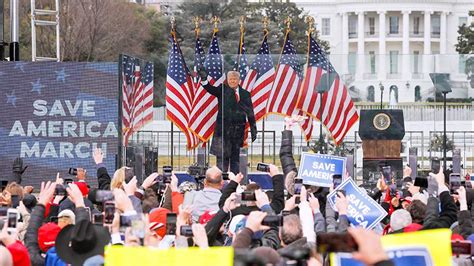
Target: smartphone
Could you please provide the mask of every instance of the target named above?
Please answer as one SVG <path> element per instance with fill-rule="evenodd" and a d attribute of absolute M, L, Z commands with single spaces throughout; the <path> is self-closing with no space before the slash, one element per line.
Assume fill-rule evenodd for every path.
<path fill-rule="evenodd" d="M 228 172 L 223 172 L 222 175 L 222 179 L 225 180 L 229 180 L 229 176 Z"/>
<path fill-rule="evenodd" d="M 94 213 L 93 216 L 93 224 L 97 225 L 101 225 L 102 227 L 104 220 L 104 215 L 101 213 Z"/>
<path fill-rule="evenodd" d="M 69 175 L 75 175 L 73 176 L 77 175 L 77 168 L 69 168 L 69 172 L 68 170 Z"/>
<path fill-rule="evenodd" d="M 457 240 L 458 241 L 451 241 L 451 244 L 453 256 L 456 255 L 474 255 L 474 253 L 473 246 L 471 241 L 465 240 L 461 241 Z"/>
<path fill-rule="evenodd" d="M 180 227 L 180 235 L 186 237 L 193 237 L 193 233 L 192 228 L 190 225 L 184 225 Z"/>
<path fill-rule="evenodd" d="M 60 184 L 57 184 L 55 190 L 54 195 L 57 196 L 67 196 L 67 192 L 64 186 Z"/>
<path fill-rule="evenodd" d="M 19 219 L 19 215 L 18 210 L 17 210 L 13 208 L 9 208 L 7 212 L 7 215 L 8 231 L 15 231 L 17 226 L 17 223 Z"/>
<path fill-rule="evenodd" d="M 440 169 L 440 160 L 437 158 L 433 158 L 431 161 L 431 172 L 435 174 L 439 173 Z"/>
<path fill-rule="evenodd" d="M 303 179 L 299 178 L 295 179 L 294 180 L 295 184 L 294 185 L 294 193 L 295 195 L 299 195 L 301 193 L 301 189 L 303 185 Z"/>
<path fill-rule="evenodd" d="M 58 217 L 56 216 L 51 216 L 49 220 L 49 222 L 57 224 L 58 222 Z"/>
<path fill-rule="evenodd" d="M 163 166 L 163 183 L 171 183 L 172 170 L 173 170 L 172 166 Z"/>
<path fill-rule="evenodd" d="M 112 201 L 108 201 L 104 202 L 104 224 L 110 225 L 113 221 L 115 213 L 115 203 Z"/>
<path fill-rule="evenodd" d="M 167 213 L 166 220 L 166 235 L 175 235 L 176 233 L 176 228 L 177 214 L 175 213 Z"/>
<path fill-rule="evenodd" d="M 391 182 L 391 166 L 386 166 L 382 167 L 382 174 L 384 178 L 386 184 L 390 184 Z"/>
<path fill-rule="evenodd" d="M 251 191 L 243 191 L 241 195 L 241 201 L 256 201 L 255 192 Z"/>
<path fill-rule="evenodd" d="M 73 179 L 67 178 L 65 180 L 64 178 L 64 183 L 66 186 L 72 183 L 73 183 Z"/>
<path fill-rule="evenodd" d="M 414 186 L 417 186 L 421 188 L 427 188 L 428 186 L 428 178 L 426 177 L 417 176 L 415 179 Z"/>
<path fill-rule="evenodd" d="M 342 182 L 342 175 L 338 174 L 334 174 L 333 177 L 333 188 L 336 189 Z"/>
<path fill-rule="evenodd" d="M 96 202 L 100 202 L 113 201 L 114 200 L 114 196 L 112 191 L 108 190 L 97 190 L 96 193 L 95 200 Z"/>
<path fill-rule="evenodd" d="M 449 175 L 449 181 L 451 194 L 453 194 L 457 193 L 457 188 L 458 190 L 461 185 L 461 178 L 460 174 L 456 173 L 453 173 Z"/>
<path fill-rule="evenodd" d="M 330 252 L 354 252 L 358 250 L 358 245 L 349 233 L 319 233 L 317 239 L 317 249 L 318 253 L 322 254 Z"/>
<path fill-rule="evenodd" d="M 130 227 L 132 226 L 131 216 L 120 215 L 120 226 L 121 228 Z"/>
<path fill-rule="evenodd" d="M 20 199 L 19 195 L 11 195 L 11 200 L 12 208 L 15 208 L 19 206 Z"/>
<path fill-rule="evenodd" d="M 269 164 L 262 163 L 258 163 L 257 166 L 256 170 L 262 172 L 269 172 L 270 169 Z"/>
<path fill-rule="evenodd" d="M 283 216 L 281 215 L 268 215 L 263 219 L 262 224 L 267 226 L 274 227 L 283 226 Z"/>

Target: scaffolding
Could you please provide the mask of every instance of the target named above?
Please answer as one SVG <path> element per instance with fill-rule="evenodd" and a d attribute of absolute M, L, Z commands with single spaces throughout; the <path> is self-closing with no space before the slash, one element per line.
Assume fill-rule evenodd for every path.
<path fill-rule="evenodd" d="M 55 0 L 55 5 L 54 9 L 49 10 L 45 9 L 36 9 L 36 0 L 31 0 L 31 16 L 32 38 L 32 61 L 60 61 L 60 31 L 59 10 L 60 6 L 59 4 L 59 0 Z M 37 43 L 36 27 L 56 27 L 56 57 L 38 56 L 37 53 Z M 38 16 L 45 17 L 50 19 L 37 19 Z"/>

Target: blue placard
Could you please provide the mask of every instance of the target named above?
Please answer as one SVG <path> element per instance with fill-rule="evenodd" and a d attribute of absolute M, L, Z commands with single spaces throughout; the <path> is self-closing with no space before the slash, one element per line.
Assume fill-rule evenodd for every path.
<path fill-rule="evenodd" d="M 307 153 L 302 153 L 301 158 L 298 176 L 303 179 L 303 183 L 309 185 L 325 187 L 331 187 L 333 184 L 332 176 L 336 174 L 342 175 L 345 171 L 346 158 L 342 157 L 328 155 Z"/>
<path fill-rule="evenodd" d="M 403 246 L 393 248 L 385 249 L 389 257 L 393 262 L 397 266 L 409 266 L 413 265 L 426 266 L 430 266 L 434 265 L 433 260 L 427 248 L 422 246 Z M 361 262 L 354 259 L 351 253 L 336 253 L 331 265 L 338 266 L 361 266 L 366 265 Z"/>
<path fill-rule="evenodd" d="M 344 190 L 349 202 L 348 211 L 348 218 L 352 226 L 361 226 L 367 229 L 371 229 L 377 225 L 388 213 L 374 200 L 364 192 L 360 190 L 352 179 L 348 178 L 341 183 L 336 189 L 328 195 L 328 200 L 334 210 L 335 208 L 336 191 L 340 190 Z"/>

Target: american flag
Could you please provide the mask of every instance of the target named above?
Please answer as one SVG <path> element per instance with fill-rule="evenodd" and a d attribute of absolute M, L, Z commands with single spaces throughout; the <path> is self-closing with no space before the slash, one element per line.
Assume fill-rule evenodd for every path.
<path fill-rule="evenodd" d="M 205 53 L 201 42 L 199 37 L 196 37 L 195 46 L 195 54 L 193 70 L 193 85 L 194 89 L 192 95 L 193 93 L 193 98 L 194 100 L 194 95 L 195 93 L 198 89 L 200 85 L 201 79 L 198 73 L 199 69 L 203 67 L 205 59 Z"/>
<path fill-rule="evenodd" d="M 305 78 L 302 85 L 298 102 L 297 107 L 323 123 L 329 131 L 337 146 L 341 143 L 346 134 L 359 118 L 357 111 L 344 83 L 340 78 L 334 68 L 325 55 L 323 50 L 313 38 L 309 35 L 309 55 Z M 318 88 L 325 91 L 321 98 L 318 93 Z M 322 109 L 322 114 L 319 110 Z"/>
<path fill-rule="evenodd" d="M 296 50 L 290 39 L 289 32 L 287 32 L 279 64 L 277 67 L 276 75 L 267 104 L 267 113 L 274 113 L 286 116 L 290 116 L 294 114 L 303 115 L 301 111 L 296 109 L 296 103 L 298 98 L 300 85 L 303 78 Z M 311 137 L 313 125 L 312 119 L 311 118 L 304 121 L 301 125 L 303 131 L 305 135 L 306 140 L 309 141 Z"/>
<path fill-rule="evenodd" d="M 172 34 L 171 43 L 172 47 L 170 52 L 168 66 L 166 84 L 166 102 L 167 118 L 171 121 L 185 134 L 187 141 L 187 148 L 192 149 L 198 144 L 198 140 L 190 130 L 189 127 L 189 123 L 193 98 L 193 84 L 191 76 L 187 67 L 181 51 L 176 41 L 174 33 Z"/>
<path fill-rule="evenodd" d="M 133 133 L 138 131 L 147 123 L 153 120 L 153 89 L 154 91 L 153 75 L 154 71 L 152 63 L 148 62 L 146 63 L 143 74 L 140 70 L 138 59 L 123 55 L 122 60 L 122 119 L 124 140 L 123 144 L 127 147 L 129 139 Z"/>
<path fill-rule="evenodd" d="M 270 54 L 269 47 L 267 41 L 267 35 L 265 35 L 259 51 L 246 76 L 242 85 L 243 88 L 251 93 L 251 95 L 256 121 L 258 121 L 264 117 L 266 113 L 266 106 L 275 77 L 275 72 Z"/>
<path fill-rule="evenodd" d="M 237 66 L 236 70 L 238 70 L 240 74 L 240 86 L 243 86 L 243 84 L 249 70 L 248 61 L 246 54 L 245 44 L 243 40 L 243 38 L 241 38 L 241 40 L 238 51 L 237 58 L 235 65 Z"/>
<path fill-rule="evenodd" d="M 216 97 L 210 94 L 200 85 L 196 92 L 191 115 L 190 128 L 203 142 L 207 142 L 213 134 L 218 110 L 218 101 Z M 211 85 L 215 86 L 219 86 L 224 82 L 225 78 L 223 71 L 223 62 L 218 43 L 217 32 L 214 32 L 208 54 L 204 63 L 204 66 L 208 74 L 208 80 Z"/>

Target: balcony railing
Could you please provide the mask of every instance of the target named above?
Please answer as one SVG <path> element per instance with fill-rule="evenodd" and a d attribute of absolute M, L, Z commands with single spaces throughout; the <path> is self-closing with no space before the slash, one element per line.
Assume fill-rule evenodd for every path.
<path fill-rule="evenodd" d="M 363 75 L 363 79 L 366 80 L 373 80 L 377 79 L 377 74 L 375 73 L 364 73 Z"/>
<path fill-rule="evenodd" d="M 422 31 L 413 31 L 411 32 L 410 33 L 410 37 L 415 38 L 419 37 L 423 37 L 424 36 L 424 32 Z"/>
<path fill-rule="evenodd" d="M 387 73 L 387 79 L 400 79 L 401 77 L 401 73 Z"/>
<path fill-rule="evenodd" d="M 434 38 L 440 38 L 440 32 L 438 31 L 434 32 L 433 30 L 431 33 L 431 37 Z"/>
<path fill-rule="evenodd" d="M 388 37 L 402 37 L 402 33 L 400 32 L 387 32 L 386 35 Z"/>
<path fill-rule="evenodd" d="M 368 31 L 370 32 L 365 32 L 365 37 L 368 38 L 376 38 L 380 35 L 379 34 L 378 32 L 372 32 Z"/>

